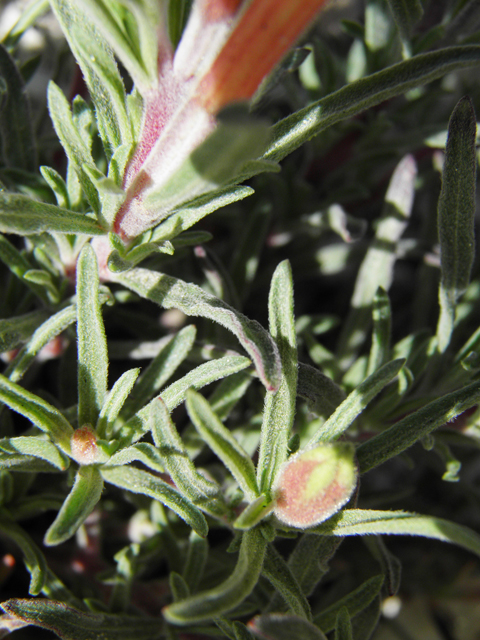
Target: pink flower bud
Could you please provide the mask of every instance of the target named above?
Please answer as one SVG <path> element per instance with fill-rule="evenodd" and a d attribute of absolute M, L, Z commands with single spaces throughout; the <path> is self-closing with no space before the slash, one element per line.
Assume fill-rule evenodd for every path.
<path fill-rule="evenodd" d="M 85 465 L 94 464 L 97 458 L 97 450 L 96 435 L 89 424 L 86 424 L 76 430 L 71 438 L 71 456 L 81 465 Z"/>
<path fill-rule="evenodd" d="M 349 443 L 326 443 L 297 453 L 290 457 L 278 474 L 274 487 L 274 495 L 276 499 L 275 516 L 283 523 L 299 528 L 311 527 L 329 518 L 348 502 L 356 486 L 357 480 L 357 470 L 354 458 L 354 446 Z"/>

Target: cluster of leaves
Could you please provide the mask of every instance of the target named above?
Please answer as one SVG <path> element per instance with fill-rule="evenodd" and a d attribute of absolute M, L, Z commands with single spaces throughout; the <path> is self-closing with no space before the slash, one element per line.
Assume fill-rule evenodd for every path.
<path fill-rule="evenodd" d="M 30 598 L 7 598 L 0 624 L 5 632 L 36 624 L 66 640 L 193 637 L 259 638 L 368 639 L 375 633 L 383 601 L 400 588 L 400 565 L 380 535 L 417 535 L 450 542 L 480 557 L 480 540 L 473 517 L 446 520 L 446 501 L 416 513 L 416 500 L 406 494 L 398 510 L 400 468 L 414 467 L 406 487 L 413 496 L 435 454 L 442 464 L 440 485 L 465 487 L 456 447 L 467 449 L 466 465 L 479 445 L 480 288 L 475 260 L 476 88 L 462 71 L 480 63 L 477 1 L 456 0 L 435 14 L 435 2 L 367 0 L 362 21 L 343 20 L 343 37 L 315 34 L 276 71 L 277 96 L 263 85 L 249 115 L 232 109 L 162 188 L 149 192 L 148 203 L 162 214 L 127 242 L 114 220 L 126 197 L 122 177 L 141 134 L 143 107 L 157 76 L 158 33 L 167 16 L 171 42 L 178 44 L 192 3 L 185 0 L 35 0 L 0 47 L 2 166 L 0 170 L 0 259 L 3 264 L 1 343 L 6 368 L 0 376 L 1 426 L 0 455 L 0 533 L 20 554 L 30 575 Z M 38 143 L 24 83 L 33 63 L 15 64 L 20 36 L 51 6 L 87 84 L 91 101 L 76 95 L 71 105 L 53 80 L 48 87 L 48 111 L 66 156 L 66 169 Z M 348 536 L 363 536 L 370 558 L 342 585 L 334 555 Z M 313 472 L 316 468 L 312 495 L 294 478 Z M 391 493 L 378 489 L 385 468 Z M 380 208 L 377 199 L 386 179 L 390 181 Z M 268 306 L 268 330 L 251 317 L 262 319 Z M 62 566 L 52 546 L 66 549 Z M 429 452 L 408 451 L 420 441 Z M 187 317 L 199 318 L 197 325 L 185 325 Z"/>

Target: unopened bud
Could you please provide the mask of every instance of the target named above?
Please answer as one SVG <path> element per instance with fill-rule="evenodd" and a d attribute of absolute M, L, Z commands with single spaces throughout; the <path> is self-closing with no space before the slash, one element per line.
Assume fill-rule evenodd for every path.
<path fill-rule="evenodd" d="M 354 446 L 349 443 L 326 443 L 307 450 L 301 451 L 289 458 L 278 475 L 274 487 L 274 495 L 276 499 L 275 516 L 283 523 L 302 529 L 316 525 L 332 516 L 350 499 L 357 482 L 357 470 L 354 458 Z"/>
<path fill-rule="evenodd" d="M 96 436 L 90 424 L 86 424 L 76 430 L 71 439 L 71 456 L 81 465 L 85 465 L 94 464 L 97 459 L 97 449 Z"/>

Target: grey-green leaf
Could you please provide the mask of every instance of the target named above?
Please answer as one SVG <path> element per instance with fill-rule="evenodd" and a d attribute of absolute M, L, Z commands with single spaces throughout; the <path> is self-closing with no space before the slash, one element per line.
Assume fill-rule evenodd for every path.
<path fill-rule="evenodd" d="M 43 431 L 49 434 L 53 441 L 61 446 L 63 450 L 68 452 L 70 449 L 70 439 L 73 434 L 73 429 L 69 423 L 57 409 L 39 397 L 27 391 L 18 385 L 9 381 L 8 379 L 0 375 L 0 400 L 13 410 L 19 413 L 29 420 L 36 426 Z"/>
<path fill-rule="evenodd" d="M 322 425 L 310 440 L 309 445 L 313 445 L 319 442 L 326 442 L 338 438 L 352 423 L 364 409 L 368 404 L 398 373 L 405 363 L 405 359 L 401 358 L 388 363 L 376 371 L 368 377 L 353 391 L 348 396 L 337 408 L 327 421 Z"/>
<path fill-rule="evenodd" d="M 273 613 L 257 616 L 250 621 L 248 626 L 255 636 L 267 640 L 291 640 L 294 638 L 300 638 L 303 640 L 326 640 L 326 636 L 315 625 L 301 617 L 286 614 Z"/>
<path fill-rule="evenodd" d="M 99 299 L 99 279 L 96 255 L 91 245 L 87 244 L 82 250 L 77 262 L 77 326 L 78 348 L 78 422 L 81 427 L 85 424 L 95 425 L 103 405 L 107 390 L 108 362 L 107 346 L 103 322 L 101 305 Z"/>
<path fill-rule="evenodd" d="M 172 510 L 190 526 L 202 537 L 206 536 L 208 532 L 208 526 L 204 516 L 200 511 L 179 492 L 161 479 L 151 474 L 136 468 L 121 466 L 122 467 L 106 468 L 102 468 L 102 475 L 105 481 L 132 492 L 146 495 L 160 502 Z"/>
<path fill-rule="evenodd" d="M 277 266 L 272 278 L 269 295 L 269 320 L 270 332 L 277 345 L 280 356 L 281 372 L 280 384 L 277 390 L 267 390 L 262 424 L 257 475 L 257 480 L 261 491 L 269 492 L 278 470 L 288 457 L 288 443 L 291 433 L 295 414 L 298 370 L 298 362 L 295 326 L 292 271 L 288 261 L 284 261 Z"/>
<path fill-rule="evenodd" d="M 165 403 L 160 398 L 152 403 L 151 420 L 151 430 L 154 441 L 163 460 L 165 469 L 169 473 L 177 488 L 193 502 L 208 512 L 218 515 L 223 515 L 226 511 L 219 485 L 215 482 L 207 479 L 198 472 L 190 459 L 179 434 L 171 418 Z"/>
<path fill-rule="evenodd" d="M 52 631 L 62 640 L 126 640 L 159 640 L 164 637 L 163 627 L 158 618 L 87 612 L 78 610 L 60 601 L 40 599 L 12 599 L 2 603 L 1 607 L 9 615 L 28 624 L 37 626 Z"/>
<path fill-rule="evenodd" d="M 170 385 L 161 393 L 161 397 L 170 412 L 185 400 L 186 392 L 189 388 L 199 389 L 213 382 L 238 372 L 251 365 L 251 361 L 247 358 L 242 356 L 226 356 L 200 365 L 175 382 Z M 152 405 L 155 401 L 154 399 L 133 416 L 121 429 L 120 436 L 125 443 L 134 442 L 150 429 L 150 420 Z"/>
<path fill-rule="evenodd" d="M 279 552 L 270 544 L 267 547 L 264 562 L 263 573 L 283 598 L 293 613 L 303 619 L 312 621 L 310 606 L 307 599 L 303 593 L 299 584 L 289 567 Z"/>
<path fill-rule="evenodd" d="M 187 392 L 186 401 L 187 410 L 195 427 L 202 438 L 230 471 L 249 500 L 256 498 L 259 494 L 255 474 L 255 469 L 251 458 L 236 440 L 229 430 L 222 424 L 213 411 L 205 398 L 192 389 Z"/>
<path fill-rule="evenodd" d="M 122 374 L 108 394 L 102 407 L 97 421 L 96 430 L 98 438 L 104 439 L 108 439 L 112 432 L 114 425 L 116 419 L 135 383 L 140 373 L 140 369 L 136 368 L 129 370 Z"/>
<path fill-rule="evenodd" d="M 176 334 L 169 336 L 157 355 L 142 373 L 135 386 L 125 408 L 129 414 L 121 413 L 126 420 L 142 408 L 144 404 L 152 398 L 172 375 L 188 354 L 193 345 L 196 335 L 196 330 L 195 326 L 191 325 L 184 328 Z"/>
<path fill-rule="evenodd" d="M 416 535 L 439 540 L 457 545 L 471 552 L 480 557 L 480 535 L 468 527 L 454 523 L 444 519 L 400 511 L 387 511 L 352 509 L 346 509 L 321 525 L 310 530 L 315 534 L 340 536 L 381 534 L 396 535 Z"/>
<path fill-rule="evenodd" d="M 289 116 L 274 126 L 271 142 L 264 158 L 275 161 L 280 160 L 318 133 L 339 121 L 357 114 L 388 99 L 441 77 L 455 70 L 480 64 L 480 45 L 452 47 L 416 56 L 410 59 L 391 66 L 386 69 L 356 81 L 327 96 L 319 101 Z"/>
<path fill-rule="evenodd" d="M 24 236 L 39 234 L 43 232 L 55 232 L 65 234 L 83 234 L 88 236 L 103 235 L 104 231 L 95 220 L 85 215 L 78 214 L 51 204 L 43 203 L 24 195 L 2 192 L 0 196 L 0 233 L 10 233 Z"/>
<path fill-rule="evenodd" d="M 337 617 L 344 607 L 352 618 L 369 605 L 377 596 L 380 592 L 384 582 L 384 575 L 377 575 L 365 581 L 365 582 L 342 598 L 323 610 L 314 617 L 314 623 L 321 628 L 324 633 L 328 633 L 335 628 Z"/>
<path fill-rule="evenodd" d="M 179 602 L 169 605 L 163 609 L 164 618 L 172 624 L 185 625 L 212 619 L 234 608 L 244 600 L 251 592 L 257 583 L 261 572 L 266 544 L 266 540 L 258 528 L 243 533 L 238 560 L 234 570 L 230 577 L 215 588 L 205 591 Z"/>
<path fill-rule="evenodd" d="M 459 390 L 450 393 L 431 402 L 415 412 L 408 415 L 387 429 L 360 445 L 357 449 L 357 459 L 361 473 L 368 471 L 404 451 L 437 428 L 447 423 L 458 415 L 480 402 L 480 382 L 477 381 Z"/>
<path fill-rule="evenodd" d="M 474 231 L 476 172 L 476 120 L 472 102 L 469 97 L 463 97 L 456 106 L 450 118 L 445 160 L 442 178 L 442 186 L 438 206 L 438 226 L 441 260 L 441 279 L 439 297 L 441 309 L 437 332 L 440 352 L 444 352 L 449 343 L 455 317 L 455 309 L 458 298 L 467 289 L 474 257 L 475 241 Z"/>
<path fill-rule="evenodd" d="M 24 530 L 3 510 L 0 514 L 0 532 L 4 535 L 13 540 L 20 548 L 25 558 L 25 563 L 31 575 L 29 590 L 30 595 L 38 595 L 42 589 L 46 579 L 47 564 L 43 555 L 35 544 Z"/>
<path fill-rule="evenodd" d="M 103 482 L 101 474 L 97 467 L 91 465 L 87 466 L 83 466 L 78 469 L 72 489 L 57 515 L 54 521 L 45 534 L 44 543 L 49 546 L 57 545 L 69 539 L 75 533 L 95 507 L 99 500 L 103 489 Z"/>
<path fill-rule="evenodd" d="M 280 382 L 280 360 L 277 346 L 270 336 L 259 323 L 246 317 L 221 300 L 207 293 L 196 285 L 185 282 L 176 278 L 144 269 L 138 268 L 116 276 L 115 280 L 143 297 L 153 301 L 165 308 L 176 308 L 191 316 L 200 316 L 217 322 L 236 335 L 242 345 L 252 359 L 259 376 L 268 390 L 273 391 L 278 389 Z"/>
<path fill-rule="evenodd" d="M 43 438 L 32 436 L 20 436 L 17 437 L 0 440 L 0 449 L 8 453 L 19 453 L 36 457 L 47 461 L 48 463 L 61 470 L 67 469 L 69 465 L 69 459 L 50 441 Z"/>
<path fill-rule="evenodd" d="M 0 44 L 0 76 L 5 84 L 5 94 L 1 102 L 0 113 L 0 129 L 2 145 L 3 158 L 7 166 L 35 173 L 38 169 L 37 154 L 33 125 L 29 103 L 22 77 L 13 60 L 3 45 Z"/>

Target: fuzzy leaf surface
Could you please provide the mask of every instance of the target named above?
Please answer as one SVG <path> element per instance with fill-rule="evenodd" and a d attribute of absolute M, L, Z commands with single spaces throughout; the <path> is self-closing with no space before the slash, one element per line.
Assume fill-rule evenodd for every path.
<path fill-rule="evenodd" d="M 0 532 L 4 535 L 12 540 L 21 550 L 24 556 L 25 563 L 31 576 L 29 590 L 30 595 L 38 595 L 41 591 L 45 583 L 46 578 L 47 566 L 46 561 L 43 555 L 27 533 L 13 520 L 5 510 L 0 511 Z"/>
<path fill-rule="evenodd" d="M 13 599 L 3 602 L 1 606 L 4 611 L 14 617 L 27 623 L 52 631 L 62 640 L 118 640 L 130 640 L 133 636 L 138 640 L 158 640 L 164 636 L 162 625 L 158 618 L 137 617 L 114 614 L 83 612 L 59 601 L 42 599 Z"/>
<path fill-rule="evenodd" d="M 280 554 L 272 545 L 267 545 L 263 568 L 262 572 L 269 581 L 281 595 L 293 613 L 301 618 L 311 621 L 312 617 L 309 603 L 302 591 L 300 586 L 288 565 Z"/>
<path fill-rule="evenodd" d="M 280 355 L 281 373 L 279 389 L 267 390 L 262 424 L 257 473 L 257 479 L 260 490 L 266 492 L 270 490 L 279 469 L 288 457 L 288 441 L 290 437 L 295 414 L 298 370 L 298 361 L 294 312 L 293 283 L 292 271 L 288 261 L 284 261 L 277 266 L 272 278 L 269 295 L 269 324 L 271 336 L 275 341 Z"/>
<path fill-rule="evenodd" d="M 420 439 L 475 405 L 480 401 L 480 382 L 477 381 L 459 390 L 450 393 L 426 405 L 420 409 L 404 418 L 359 446 L 356 453 L 361 473 L 364 473 L 406 450 Z"/>
<path fill-rule="evenodd" d="M 70 492 L 52 524 L 46 533 L 44 540 L 45 544 L 51 546 L 57 545 L 69 539 L 75 533 L 95 507 L 99 500 L 103 489 L 103 480 L 97 467 L 90 465 L 80 467 L 77 472 L 74 484 Z"/>
<path fill-rule="evenodd" d="M 450 119 L 444 167 L 442 177 L 442 187 L 438 204 L 438 230 L 440 245 L 441 267 L 441 278 L 439 296 L 441 310 L 437 332 L 440 352 L 444 352 L 449 343 L 455 317 L 456 302 L 468 286 L 474 257 L 475 243 L 474 222 L 476 206 L 475 198 L 476 176 L 476 120 L 472 102 L 469 97 L 464 97 L 456 106 Z"/>
<path fill-rule="evenodd" d="M 480 535 L 467 527 L 439 518 L 400 511 L 390 511 L 351 509 L 346 509 L 326 522 L 310 530 L 313 533 L 324 535 L 344 536 L 357 535 L 416 535 L 451 543 L 461 547 L 480 557 Z"/>
<path fill-rule="evenodd" d="M 43 203 L 21 194 L 11 194 L 3 192 L 0 196 L 0 232 L 25 236 L 39 234 L 43 232 L 55 232 L 65 234 L 83 234 L 88 236 L 103 235 L 104 231 L 95 220 L 85 215 L 78 214 L 51 204 Z"/>
<path fill-rule="evenodd" d="M 152 272 L 145 269 L 136 268 L 115 277 L 115 281 L 119 282 L 139 295 L 154 302 L 167 309 L 172 308 L 177 308 L 189 316 L 199 316 L 218 323 L 234 333 L 251 358 L 261 380 L 268 390 L 273 391 L 278 389 L 280 382 L 280 360 L 276 343 L 259 323 L 246 317 L 221 300 L 207 293 L 196 285 L 185 282 L 174 277 Z"/>
<path fill-rule="evenodd" d="M 258 488 L 255 475 L 255 469 L 251 458 L 234 438 L 231 433 L 219 420 L 204 397 L 192 390 L 188 390 L 186 398 L 186 406 L 190 417 L 196 429 L 202 438 L 232 474 L 246 496 L 250 501 L 258 496 Z"/>
<path fill-rule="evenodd" d="M 222 514 L 226 512 L 219 486 L 216 482 L 207 479 L 198 472 L 189 457 L 182 440 L 171 418 L 165 403 L 160 398 L 152 404 L 151 428 L 152 436 L 162 458 L 165 468 L 172 478 L 179 490 L 196 504 L 213 513 Z"/>
<path fill-rule="evenodd" d="M 18 453 L 36 457 L 45 460 L 53 466 L 63 471 L 69 467 L 69 459 L 52 443 L 48 440 L 33 436 L 18 436 L 20 437 L 8 438 L 0 440 L 0 449 L 8 453 Z"/>
<path fill-rule="evenodd" d="M 79 427 L 86 424 L 95 425 L 104 402 L 107 391 L 108 363 L 107 347 L 101 307 L 99 299 L 99 279 L 96 255 L 92 247 L 88 244 L 82 249 L 77 264 L 77 326 L 78 348 L 78 417 Z"/>
<path fill-rule="evenodd" d="M 384 582 L 384 575 L 377 575 L 367 580 L 357 588 L 333 604 L 323 610 L 318 614 L 314 616 L 314 623 L 321 628 L 324 633 L 328 633 L 335 629 L 337 617 L 344 607 L 352 618 L 359 613 L 371 603 L 379 594 Z"/>
<path fill-rule="evenodd" d="M 286 614 L 273 613 L 271 614 L 259 615 L 249 622 L 248 628 L 254 633 L 255 637 L 262 638 L 266 640 L 290 640 L 293 638 L 302 638 L 302 640 L 326 640 L 326 637 L 319 628 L 307 620 L 298 616 Z"/>
<path fill-rule="evenodd" d="M 257 529 L 253 529 L 243 534 L 238 560 L 234 570 L 230 577 L 218 586 L 214 588 L 165 607 L 163 613 L 166 620 L 171 624 L 184 625 L 212 619 L 234 608 L 244 600 L 251 592 L 257 583 L 260 576 L 265 552 L 266 542 L 261 532 Z"/>
<path fill-rule="evenodd" d="M 170 412 L 185 400 L 187 390 L 191 387 L 197 390 L 215 381 L 236 373 L 251 365 L 251 361 L 247 358 L 242 356 L 227 356 L 202 364 L 192 370 L 180 379 L 170 385 L 161 393 L 161 397 Z M 120 432 L 120 437 L 127 442 L 134 442 L 150 429 L 150 418 L 152 406 L 154 399 L 144 407 L 123 426 Z"/>
<path fill-rule="evenodd" d="M 73 434 L 73 430 L 71 426 L 61 413 L 54 407 L 39 397 L 27 391 L 18 385 L 9 381 L 8 379 L 0 375 L 0 400 L 13 410 L 19 413 L 29 420 L 36 426 L 43 431 L 49 434 L 53 441 L 61 445 L 63 449 L 69 451 L 70 443 L 70 438 Z"/>
<path fill-rule="evenodd" d="M 0 110 L 0 127 L 3 156 L 7 166 L 28 171 L 33 173 L 38 170 L 36 145 L 30 108 L 22 77 L 13 60 L 3 45 L 0 45 L 0 76 L 5 86 L 5 94 L 2 98 Z"/>
<path fill-rule="evenodd" d="M 202 537 L 206 536 L 208 532 L 208 528 L 207 523 L 202 513 L 189 501 L 179 492 L 161 479 L 151 474 L 136 468 L 121 466 L 122 467 L 106 468 L 102 468 L 102 475 L 106 482 L 108 482 L 126 490 L 146 495 L 160 502 L 172 510 L 190 526 Z"/>
<path fill-rule="evenodd" d="M 270 145 L 264 157 L 270 160 L 279 161 L 317 134 L 337 122 L 357 114 L 386 100 L 432 81 L 458 69 L 474 66 L 480 63 L 480 45 L 468 45 L 448 48 L 416 56 L 410 59 L 391 66 L 386 69 L 354 82 L 289 116 L 274 126 Z"/>
<path fill-rule="evenodd" d="M 405 359 L 401 358 L 393 361 L 385 365 L 376 371 L 367 378 L 338 406 L 336 410 L 324 424 L 320 428 L 310 441 L 308 445 L 330 441 L 339 437 L 352 423 L 369 403 L 398 373 L 405 363 Z"/>
<path fill-rule="evenodd" d="M 120 376 L 108 394 L 102 407 L 99 415 L 96 427 L 96 431 L 99 438 L 107 438 L 111 433 L 116 419 L 132 389 L 140 373 L 140 368 L 135 368 L 127 371 Z"/>

